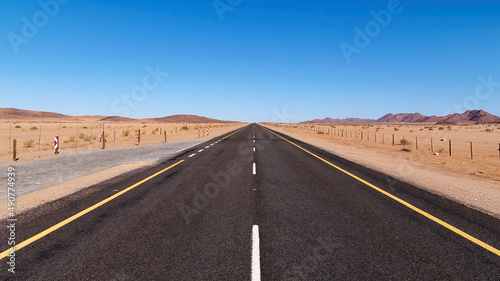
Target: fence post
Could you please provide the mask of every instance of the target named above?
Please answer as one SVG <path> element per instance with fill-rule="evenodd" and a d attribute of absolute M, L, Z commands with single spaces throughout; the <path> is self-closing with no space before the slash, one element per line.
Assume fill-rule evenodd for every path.
<path fill-rule="evenodd" d="M 451 140 L 449 140 L 449 156 L 452 156 L 452 147 Z"/>
<path fill-rule="evenodd" d="M 369 136 L 370 136 L 368 131 L 367 135 L 367 139 L 368 143 L 370 140 Z"/>
<path fill-rule="evenodd" d="M 375 144 L 377 141 L 377 135 L 375 131 Z"/>
<path fill-rule="evenodd" d="M 431 137 L 431 152 L 433 152 L 433 140 Z"/>
<path fill-rule="evenodd" d="M 103 127 L 102 138 L 103 145 L 102 148 L 104 151 L 105 147 L 106 140 L 105 137 L 104 124 L 103 122 L 102 127 Z"/>
<path fill-rule="evenodd" d="M 394 147 L 395 143 L 395 136 L 396 135 L 392 134 L 392 144 Z"/>
<path fill-rule="evenodd" d="M 16 148 L 17 141 L 15 138 L 13 141 L 13 161 L 16 161 L 17 160 L 16 155 L 16 151 L 17 153 Z"/>
<path fill-rule="evenodd" d="M 363 141 L 363 131 L 361 131 L 361 141 Z"/>
<path fill-rule="evenodd" d="M 418 150 L 418 137 L 415 137 L 416 143 L 416 150 Z"/>
<path fill-rule="evenodd" d="M 167 142 L 167 138 L 166 129 L 164 132 L 164 140 L 166 144 Z"/>
<path fill-rule="evenodd" d="M 470 145 L 470 151 L 471 155 L 470 153 L 471 157 L 471 160 L 473 160 L 473 145 L 471 140 Z"/>
<path fill-rule="evenodd" d="M 141 132 L 139 128 L 138 131 L 138 146 L 140 144 Z"/>

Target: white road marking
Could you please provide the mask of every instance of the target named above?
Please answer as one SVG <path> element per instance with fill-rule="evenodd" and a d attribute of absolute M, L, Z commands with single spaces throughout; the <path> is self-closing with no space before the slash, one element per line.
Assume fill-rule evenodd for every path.
<path fill-rule="evenodd" d="M 197 152 L 201 152 L 205 150 L 204 149 L 201 149 Z"/>
<path fill-rule="evenodd" d="M 213 143 L 211 144 L 209 145 L 212 146 L 215 144 Z"/>
<path fill-rule="evenodd" d="M 253 173 L 255 176 L 256 172 L 256 163 L 253 163 Z"/>
<path fill-rule="evenodd" d="M 253 147 L 253 151 L 255 152 L 255 147 Z"/>
<path fill-rule="evenodd" d="M 192 154 L 189 156 L 188 157 L 190 158 L 196 155 L 194 152 L 193 154 Z"/>
<path fill-rule="evenodd" d="M 206 146 L 205 149 L 209 148 L 209 146 Z"/>
<path fill-rule="evenodd" d="M 261 280 L 260 259 L 260 244 L 259 233 L 259 229 L 258 225 L 253 225 L 252 232 L 252 276 L 251 280 L 254 281 L 259 281 Z"/>
<path fill-rule="evenodd" d="M 255 144 L 255 139 L 253 141 Z"/>

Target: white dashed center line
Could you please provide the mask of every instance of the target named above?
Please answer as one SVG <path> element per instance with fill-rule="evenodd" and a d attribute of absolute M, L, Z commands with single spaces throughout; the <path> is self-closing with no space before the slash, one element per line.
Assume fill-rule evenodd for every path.
<path fill-rule="evenodd" d="M 205 149 L 209 148 L 209 146 L 206 146 Z"/>
<path fill-rule="evenodd" d="M 253 152 L 255 152 L 255 147 L 253 147 Z"/>
<path fill-rule="evenodd" d="M 253 173 L 255 176 L 256 172 L 256 163 L 253 163 Z"/>
<path fill-rule="evenodd" d="M 188 157 L 190 158 L 196 155 L 194 152 L 193 154 L 192 154 L 189 156 Z"/>
<path fill-rule="evenodd" d="M 201 149 L 197 152 L 201 152 L 205 150 L 204 149 Z"/>
<path fill-rule="evenodd" d="M 260 244 L 259 233 L 259 229 L 258 225 L 253 225 L 252 232 L 252 275 L 251 280 L 254 281 L 259 281 L 261 280 L 260 259 Z"/>

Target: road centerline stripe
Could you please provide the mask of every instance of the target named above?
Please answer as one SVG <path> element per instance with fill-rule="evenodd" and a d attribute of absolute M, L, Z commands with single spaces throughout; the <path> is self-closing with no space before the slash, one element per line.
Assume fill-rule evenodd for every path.
<path fill-rule="evenodd" d="M 160 171 L 138 182 L 115 194 L 89 207 L 49 228 L 30 238 L 16 245 L 14 248 L 16 252 L 21 249 L 34 242 L 53 232 L 69 223 L 90 212 L 107 203 L 129 191 L 142 184 L 152 179 L 170 169 L 185 161 L 186 160 L 181 160 Z M 10 248 L 0 253 L 0 259 L 7 257 L 11 252 Z"/>
<path fill-rule="evenodd" d="M 353 178 L 377 191 L 414 211 L 433 221 L 459 235 L 466 239 L 491 252 L 499 256 L 500 256 L 500 250 L 486 243 L 463 231 L 430 214 L 415 206 L 389 193 L 384 190 L 357 176 L 337 166 L 317 155 L 311 152 L 289 140 L 281 136 L 266 128 L 265 129 L 280 138 L 302 150 L 322 161 Z"/>
<path fill-rule="evenodd" d="M 190 158 L 196 155 L 196 153 L 194 153 L 188 156 Z"/>
<path fill-rule="evenodd" d="M 201 152 L 205 150 L 204 149 L 201 149 L 197 152 Z"/>
<path fill-rule="evenodd" d="M 253 173 L 255 176 L 256 172 L 256 163 L 253 163 Z"/>
<path fill-rule="evenodd" d="M 258 225 L 253 225 L 252 230 L 252 276 L 251 280 L 254 281 L 260 281 L 261 279 L 260 258 L 260 244 L 259 233 L 259 229 Z"/>

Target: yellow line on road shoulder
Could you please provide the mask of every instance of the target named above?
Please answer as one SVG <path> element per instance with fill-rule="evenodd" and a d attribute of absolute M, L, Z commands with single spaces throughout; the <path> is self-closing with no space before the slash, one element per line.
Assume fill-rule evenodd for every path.
<path fill-rule="evenodd" d="M 368 182 L 345 170 L 335 165 L 315 154 L 309 151 L 266 128 L 264 128 L 273 134 L 293 145 L 315 157 L 331 166 L 368 186 L 377 191 L 398 202 L 412 210 L 418 213 L 435 222 L 448 229 L 472 242 L 497 255 L 500 256 L 500 250 L 474 237 L 455 227 L 432 215 L 395 196 Z"/>
<path fill-rule="evenodd" d="M 18 244 L 16 244 L 13 250 L 16 251 L 38 240 L 71 222 L 105 204 L 129 191 L 138 186 L 146 182 L 159 175 L 185 161 L 181 160 L 176 163 L 142 180 L 119 192 L 105 199 L 70 217 L 51 227 L 28 239 Z M 11 252 L 12 247 L 0 253 L 0 259 L 7 257 Z"/>

